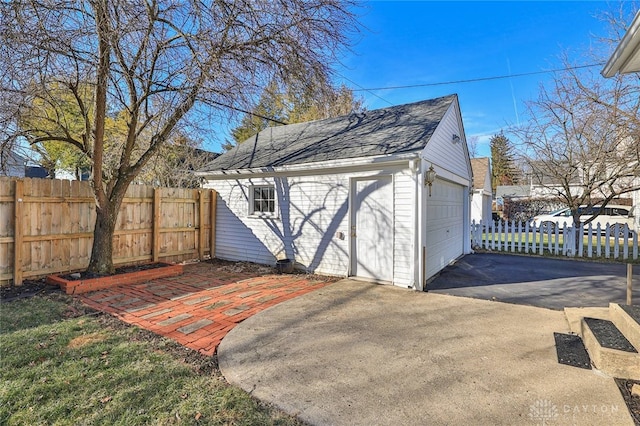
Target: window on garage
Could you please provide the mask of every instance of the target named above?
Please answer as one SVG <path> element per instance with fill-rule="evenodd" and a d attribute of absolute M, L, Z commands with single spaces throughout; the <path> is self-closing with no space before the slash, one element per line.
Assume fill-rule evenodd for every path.
<path fill-rule="evenodd" d="M 250 214 L 257 216 L 269 216 L 267 217 L 275 216 L 276 210 L 276 206 L 275 189 L 273 185 L 255 185 L 251 187 L 250 198 Z"/>

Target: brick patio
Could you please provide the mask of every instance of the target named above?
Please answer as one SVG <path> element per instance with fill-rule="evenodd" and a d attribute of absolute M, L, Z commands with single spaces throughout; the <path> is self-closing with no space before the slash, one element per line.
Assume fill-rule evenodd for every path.
<path fill-rule="evenodd" d="M 325 286 L 336 281 L 302 274 L 282 275 L 257 275 L 247 272 L 233 272 L 206 262 L 185 266 L 182 276 L 159 279 L 141 284 L 116 287 L 77 296 L 85 303 L 93 308 L 113 315 L 126 322 L 172 339 L 183 345 L 206 355 L 213 355 L 222 338 L 241 321 L 269 307 Z"/>

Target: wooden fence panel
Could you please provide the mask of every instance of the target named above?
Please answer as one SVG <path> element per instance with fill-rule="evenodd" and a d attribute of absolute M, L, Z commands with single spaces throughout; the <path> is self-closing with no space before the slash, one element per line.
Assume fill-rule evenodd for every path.
<path fill-rule="evenodd" d="M 152 260 L 153 211 L 153 197 L 154 191 L 152 187 L 137 185 L 131 185 L 128 189 L 119 211 L 114 238 L 114 263 L 119 264 L 137 262 L 146 262 Z"/>
<path fill-rule="evenodd" d="M 187 255 L 198 257 L 199 251 L 197 244 L 197 239 L 199 223 L 198 200 L 198 191 L 193 189 L 171 188 L 163 188 L 161 193 L 160 238 L 160 252 L 163 257 L 173 260 L 182 256 Z"/>
<path fill-rule="evenodd" d="M 0 282 L 7 281 L 13 277 L 14 259 L 14 230 L 15 226 L 14 205 L 15 186 L 10 183 L 8 179 L 4 179 L 0 181 Z"/>
<path fill-rule="evenodd" d="M 0 177 L 0 285 L 20 284 L 23 278 L 38 277 L 53 273 L 78 271 L 87 267 L 91 254 L 96 208 L 91 187 L 88 182 L 42 179 L 17 179 Z M 211 254 L 211 233 L 215 231 L 215 191 L 209 190 L 170 188 L 157 188 L 140 185 L 130 185 L 118 214 L 114 239 L 114 263 L 118 265 L 135 264 L 158 260 L 172 262 L 204 257 Z M 16 209 L 16 187 L 20 192 Z"/>

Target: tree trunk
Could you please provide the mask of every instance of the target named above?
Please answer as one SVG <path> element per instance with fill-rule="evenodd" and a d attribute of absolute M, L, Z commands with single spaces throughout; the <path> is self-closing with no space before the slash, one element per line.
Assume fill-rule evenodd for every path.
<path fill-rule="evenodd" d="M 574 227 L 574 242 L 573 246 L 574 246 L 573 256 L 577 258 L 578 254 L 580 239 L 584 237 L 583 236 L 580 228 L 580 224 L 579 215 L 578 218 L 574 218 L 573 229 Z"/>
<path fill-rule="evenodd" d="M 112 205 L 108 205 L 106 209 L 98 207 L 96 210 L 96 220 L 91 257 L 87 272 L 99 275 L 109 275 L 115 272 L 112 255 L 113 251 L 113 237 L 115 229 L 115 225 L 117 220 L 117 210 L 113 212 L 114 209 Z"/>

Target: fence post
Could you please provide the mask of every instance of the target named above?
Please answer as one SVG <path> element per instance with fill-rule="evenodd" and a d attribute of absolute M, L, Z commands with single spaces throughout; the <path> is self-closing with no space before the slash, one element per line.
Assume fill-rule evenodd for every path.
<path fill-rule="evenodd" d="M 23 180 L 15 180 L 14 199 L 14 255 L 13 282 L 14 286 L 18 286 L 22 285 L 23 272 L 22 269 L 22 258 L 23 232 L 23 226 L 22 222 L 23 216 Z"/>
<path fill-rule="evenodd" d="M 161 188 L 154 188 L 153 203 L 153 234 L 152 258 L 154 263 L 159 262 L 160 238 L 160 217 L 161 195 Z"/>
<path fill-rule="evenodd" d="M 626 304 L 628 305 L 632 305 L 632 264 L 628 262 L 627 267 L 627 291 Z"/>
<path fill-rule="evenodd" d="M 216 234 L 216 230 L 217 194 L 216 190 L 211 190 L 210 193 L 211 200 L 210 205 L 210 257 L 212 260 L 215 256 Z"/>
<path fill-rule="evenodd" d="M 204 243 L 205 237 L 204 216 L 204 191 L 199 189 L 198 194 L 198 198 L 199 208 L 198 212 L 199 216 L 198 218 L 199 222 L 198 239 L 198 247 L 199 259 L 201 262 L 204 258 L 204 249 L 205 251 Z"/>

